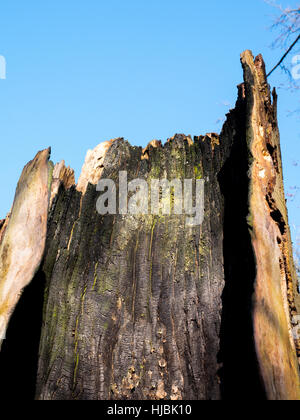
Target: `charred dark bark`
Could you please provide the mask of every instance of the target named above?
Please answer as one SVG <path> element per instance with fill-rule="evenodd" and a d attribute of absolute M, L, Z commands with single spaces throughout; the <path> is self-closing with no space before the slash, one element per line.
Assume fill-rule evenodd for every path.
<path fill-rule="evenodd" d="M 193 228 L 186 227 L 185 216 L 99 216 L 96 211 L 96 201 L 99 195 L 90 184 L 83 199 L 75 189 L 67 191 L 61 190 L 54 204 L 49 222 L 47 250 L 43 269 L 47 278 L 47 295 L 39 371 L 38 398 L 63 398 L 96 399 L 100 398 L 155 399 L 169 398 L 216 399 L 220 397 L 217 355 L 219 347 L 221 296 L 223 286 L 222 223 L 223 203 L 217 178 L 222 158 L 218 147 L 213 152 L 209 138 L 199 138 L 190 146 L 184 136 L 177 136 L 163 148 L 149 149 L 149 160 L 141 160 L 142 150 L 131 146 L 122 140 L 116 141 L 111 147 L 104 161 L 103 177 L 117 180 L 119 170 L 128 170 L 128 179 L 141 178 L 148 180 L 152 177 L 163 178 L 166 172 L 168 178 L 194 178 L 205 173 L 209 180 L 205 191 L 207 215 L 203 225 Z"/>

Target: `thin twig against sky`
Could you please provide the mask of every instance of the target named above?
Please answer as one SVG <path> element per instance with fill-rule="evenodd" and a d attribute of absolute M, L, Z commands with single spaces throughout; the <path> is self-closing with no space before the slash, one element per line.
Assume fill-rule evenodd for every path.
<path fill-rule="evenodd" d="M 291 45 L 286 52 L 275 66 L 267 75 L 268 78 L 283 62 L 287 56 L 292 50 L 299 41 L 300 39 L 300 35 L 298 35 L 298 36 L 294 42 Z"/>
<path fill-rule="evenodd" d="M 284 8 L 280 5 L 274 2 L 266 1 L 267 3 L 280 10 L 280 14 L 275 20 L 271 28 L 271 29 L 275 30 L 279 30 L 279 34 L 271 46 L 278 47 L 285 50 L 285 52 L 276 65 L 272 69 L 267 76 L 268 77 L 279 67 L 280 67 L 292 50 L 294 50 L 300 39 L 300 5 L 295 8 Z M 284 66 L 283 70 L 287 70 Z"/>

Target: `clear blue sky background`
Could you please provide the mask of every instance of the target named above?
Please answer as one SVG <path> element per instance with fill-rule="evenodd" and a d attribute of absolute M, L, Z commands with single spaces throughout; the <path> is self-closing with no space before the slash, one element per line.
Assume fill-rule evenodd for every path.
<path fill-rule="evenodd" d="M 194 135 L 221 130 L 221 124 L 216 122 L 228 112 L 228 103 L 233 108 L 236 98 L 236 85 L 242 81 L 242 73 L 238 55 L 245 49 L 252 49 L 254 54 L 263 53 L 268 68 L 275 64 L 282 52 L 269 48 L 276 35 L 268 30 L 275 10 L 261 0 L 242 1 L 238 0 L 125 0 L 85 0 L 19 1 L 11 0 L 0 5 L 0 55 L 5 55 L 7 62 L 7 80 L 0 80 L 0 131 L 1 145 L 0 174 L 1 192 L 0 217 L 4 217 L 12 203 L 15 187 L 23 167 L 40 149 L 52 146 L 52 161 L 64 160 L 74 168 L 78 177 L 88 148 L 92 148 L 102 141 L 121 136 L 136 145 L 144 145 L 154 138 L 164 140 L 177 132 Z M 279 90 L 279 116 L 287 193 L 292 192 L 289 188 L 299 184 L 299 167 L 292 164 L 298 159 L 300 150 L 299 119 L 287 116 L 287 112 L 298 107 L 298 97 L 285 90 Z M 299 193 L 295 200 L 289 199 L 290 225 L 300 226 Z M 272 85 L 278 86 L 285 80 L 280 71 L 270 78 Z M 290 1 L 291 7 L 299 2 Z"/>

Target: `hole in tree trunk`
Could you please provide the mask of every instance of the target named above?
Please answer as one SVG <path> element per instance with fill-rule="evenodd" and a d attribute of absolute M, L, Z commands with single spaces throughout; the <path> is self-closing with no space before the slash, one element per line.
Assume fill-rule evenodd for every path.
<path fill-rule="evenodd" d="M 0 367 L 1 377 L 0 386 L 1 400 L 4 401 L 13 397 L 16 401 L 25 400 L 33 400 L 35 395 L 36 380 L 38 361 L 39 346 L 42 324 L 43 303 L 44 299 L 45 277 L 43 272 L 39 271 L 36 275 L 31 283 L 26 287 L 12 316 L 6 334 L 6 338 L 3 342 L 0 354 Z"/>
<path fill-rule="evenodd" d="M 248 224 L 247 218 L 249 209 L 248 199 L 249 201 L 248 153 L 246 141 L 243 142 L 245 122 L 238 115 L 237 124 L 239 125 L 230 156 L 220 173 L 218 178 L 224 198 L 224 239 L 223 244 L 225 283 L 222 299 L 223 303 L 220 342 L 219 362 L 223 365 L 220 372 L 222 399 L 229 400 L 266 400 L 266 394 L 261 377 L 255 347 L 252 313 L 253 309 L 252 300 L 256 275 L 256 263 L 249 231 L 252 227 Z M 241 115 L 245 115 L 242 110 Z"/>

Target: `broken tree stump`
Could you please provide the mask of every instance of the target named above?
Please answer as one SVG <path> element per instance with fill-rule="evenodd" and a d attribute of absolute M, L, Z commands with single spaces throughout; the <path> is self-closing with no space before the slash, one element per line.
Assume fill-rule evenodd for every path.
<path fill-rule="evenodd" d="M 89 152 L 77 185 L 72 170 L 62 162 L 50 170 L 50 182 L 47 188 L 47 198 L 38 210 L 48 215 L 47 236 L 44 222 L 41 232 L 31 229 L 32 250 L 39 249 L 28 276 L 15 287 L 9 289 L 8 297 L 16 296 L 33 277 L 33 272 L 39 268 L 32 284 L 41 284 L 40 279 L 45 279 L 43 314 L 38 361 L 32 368 L 37 369 L 36 400 L 164 399 L 177 400 L 259 399 L 300 400 L 300 379 L 299 370 L 300 342 L 294 333 L 300 306 L 284 192 L 277 114 L 277 96 L 275 91 L 271 94 L 262 57 L 254 59 L 251 52 L 245 51 L 241 58 L 244 74 L 244 84 L 240 85 L 235 109 L 229 113 L 220 135 L 213 133 L 193 138 L 177 134 L 165 144 L 154 139 L 146 148 L 134 147 L 122 138 L 103 143 Z M 100 194 L 95 187 L 100 178 L 115 181 L 117 197 L 120 172 L 126 171 L 129 181 L 142 179 L 148 187 L 154 179 L 191 179 L 204 181 L 204 222 L 194 227 L 187 223 L 186 214 L 98 214 L 97 203 Z M 9 222 L 0 224 L 0 256 L 2 264 L 6 264 L 5 244 L 10 240 L 10 253 L 18 256 L 18 247 L 10 233 L 15 205 Z M 15 261 L 15 269 L 22 270 L 26 265 L 25 258 Z M 34 205 L 29 217 L 39 220 Z M 29 199 L 29 192 L 25 190 L 20 203 Z M 2 291 L 7 282 L 2 276 L 0 286 Z M 40 156 L 48 156 L 45 150 Z"/>

